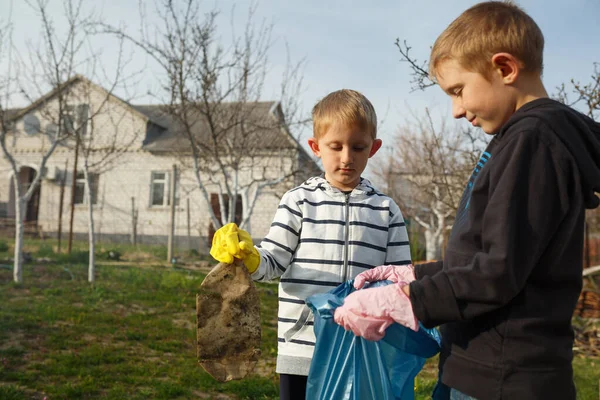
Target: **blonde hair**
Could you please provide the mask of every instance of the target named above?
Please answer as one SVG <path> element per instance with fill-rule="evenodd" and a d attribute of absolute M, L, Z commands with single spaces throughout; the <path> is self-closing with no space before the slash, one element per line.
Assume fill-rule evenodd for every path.
<path fill-rule="evenodd" d="M 544 37 L 540 29 L 533 19 L 518 6 L 511 1 L 489 1 L 477 4 L 465 11 L 451 23 L 437 39 L 432 49 L 429 66 L 430 75 L 435 78 L 441 62 L 451 59 L 458 61 L 463 67 L 488 77 L 492 70 L 492 55 L 505 51 L 520 60 L 522 71 L 542 74 L 543 64 Z"/>
<path fill-rule="evenodd" d="M 358 128 L 369 134 L 375 140 L 377 131 L 377 118 L 376 113 L 372 104 L 364 95 L 354 90 L 346 89 L 342 89 L 329 94 L 319 101 L 313 108 L 312 113 L 314 137 L 318 139 L 323 136 L 334 123 L 341 123 L 348 127 Z"/>

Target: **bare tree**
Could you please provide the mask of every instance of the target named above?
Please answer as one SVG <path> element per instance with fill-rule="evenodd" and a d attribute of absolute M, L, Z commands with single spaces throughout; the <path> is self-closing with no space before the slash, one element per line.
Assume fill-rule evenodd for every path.
<path fill-rule="evenodd" d="M 400 54 L 400 61 L 408 64 L 411 71 L 411 77 L 412 90 L 424 90 L 429 87 L 433 86 L 437 84 L 430 76 L 428 70 L 428 60 L 421 62 L 410 55 L 411 48 L 404 39 L 401 43 L 400 39 L 396 39 L 395 44 Z"/>
<path fill-rule="evenodd" d="M 570 91 L 564 83 L 558 87 L 558 92 L 553 96 L 558 100 L 564 103 L 572 106 L 578 104 L 584 103 L 587 115 L 597 120 L 600 118 L 600 63 L 596 62 L 594 65 L 594 70 L 590 78 L 590 83 L 583 84 L 571 78 L 570 85 Z M 569 92 L 575 95 L 574 99 L 569 96 Z"/>
<path fill-rule="evenodd" d="M 15 227 L 14 276 L 15 282 L 22 282 L 22 249 L 25 212 L 28 203 L 38 188 L 48 160 L 58 145 L 64 142 L 69 135 L 64 124 L 69 106 L 69 94 L 67 88 L 69 81 L 73 75 L 77 53 L 80 49 L 81 43 L 77 38 L 77 24 L 71 19 L 62 40 L 58 37 L 53 22 L 48 13 L 48 1 L 38 0 L 27 3 L 39 16 L 42 31 L 39 46 L 36 50 L 30 45 L 27 52 L 28 62 L 23 61 L 23 54 L 18 53 L 14 45 L 10 43 L 15 58 L 9 60 L 9 64 L 17 66 L 9 76 L 3 77 L 3 81 L 15 85 L 17 92 L 31 102 L 29 107 L 9 113 L 5 108 L 1 111 L 2 129 L 0 135 L 0 143 L 5 158 L 12 169 L 15 204 Z M 30 135 L 38 136 L 35 140 L 37 162 L 33 169 L 35 176 L 28 183 L 21 182 L 20 175 L 25 162 L 32 164 L 31 157 L 26 162 L 16 149 L 21 141 L 32 142 Z M 65 12 L 70 16 L 78 12 L 79 3 L 65 2 Z M 40 129 L 40 121 L 45 121 L 52 129 L 42 133 Z M 14 93 L 8 92 L 5 104 L 10 104 Z M 43 95 L 49 89 L 49 95 Z"/>
<path fill-rule="evenodd" d="M 77 103 L 76 118 L 71 121 L 67 146 L 76 151 L 75 172 L 80 163 L 83 177 L 83 187 L 78 193 L 76 183 L 81 173 L 74 174 L 73 183 L 72 204 L 78 194 L 82 197 L 80 200 L 87 205 L 88 229 L 88 282 L 95 282 L 95 236 L 94 207 L 98 193 L 98 179 L 101 174 L 118 166 L 123 154 L 131 150 L 141 133 L 127 129 L 122 129 L 122 125 L 133 126 L 129 121 L 133 116 L 129 107 L 123 107 L 122 99 L 117 99 L 113 94 L 118 87 L 125 87 L 135 74 L 125 75 L 123 71 L 131 59 L 123 57 L 123 39 L 117 43 L 117 60 L 111 66 L 109 74 L 100 61 L 100 54 L 93 54 L 87 58 L 86 63 L 91 77 L 97 77 L 108 84 L 107 88 L 101 87 L 83 77 L 77 76 L 78 83 L 77 90 L 72 90 L 72 97 Z M 89 17 L 79 22 L 85 39 L 93 35 L 94 28 L 98 23 L 96 18 Z M 76 23 L 78 15 L 74 15 L 69 19 Z M 74 212 L 74 204 L 70 205 Z"/>
<path fill-rule="evenodd" d="M 392 152 L 387 159 L 376 162 L 377 174 L 387 185 L 387 191 L 400 205 L 408 219 L 417 223 L 423 230 L 425 238 L 426 259 L 440 259 L 446 233 L 452 225 L 462 192 L 476 162 L 479 154 L 485 145 L 485 138 L 469 128 L 460 128 L 456 125 L 449 129 L 442 123 L 438 128 L 433 121 L 430 111 L 426 109 L 423 117 L 413 115 L 413 119 L 400 128 L 393 140 Z"/>
<path fill-rule="evenodd" d="M 15 94 L 29 102 L 30 106 L 15 110 L 0 108 L 2 125 L 0 143 L 5 158 L 12 169 L 15 204 L 15 234 L 14 281 L 22 282 L 22 249 L 25 214 L 29 202 L 39 191 L 41 180 L 47 170 L 46 165 L 58 146 L 66 148 L 82 147 L 84 156 L 89 155 L 87 140 L 83 145 L 79 135 L 86 130 L 92 116 L 99 111 L 91 108 L 84 98 L 82 83 L 89 82 L 77 74 L 77 69 L 96 63 L 98 55 L 86 49 L 90 36 L 86 27 L 95 23 L 94 14 L 84 12 L 84 0 L 66 0 L 62 2 L 63 12 L 58 19 L 52 18 L 49 11 L 53 5 L 47 0 L 33 0 L 26 3 L 39 17 L 41 31 L 38 43 L 29 43 L 23 51 L 18 51 L 17 46 L 11 43 L 15 58 L 8 61 L 16 67 L 1 80 L 15 86 L 14 92 L 8 91 L 5 104 L 10 104 Z M 21 182 L 24 169 L 35 175 L 26 182 Z M 111 96 L 110 91 L 104 91 L 104 99 L 99 101 L 101 105 Z M 93 262 L 93 244 L 90 249 L 90 258 Z"/>
<path fill-rule="evenodd" d="M 138 37 L 104 24 L 102 30 L 132 41 L 158 64 L 162 73 L 162 92 L 155 95 L 162 105 L 160 118 L 168 120 L 169 129 L 180 141 L 175 147 L 192 161 L 187 165 L 181 161 L 194 175 L 197 187 L 207 203 L 211 205 L 211 192 L 218 194 L 220 219 L 211 206 L 208 210 L 213 226 L 217 228 L 236 219 L 238 198 L 242 198 L 243 210 L 240 226 L 248 224 L 258 198 L 265 188 L 276 186 L 295 176 L 309 160 L 302 159 L 299 142 L 289 134 L 292 126 L 300 122 L 297 99 L 302 86 L 302 62 L 295 64 L 289 63 L 282 77 L 280 91 L 281 101 L 269 106 L 269 117 L 265 117 L 263 97 L 265 78 L 270 71 L 269 55 L 273 44 L 271 24 L 255 23 L 256 4 L 250 6 L 247 21 L 241 32 L 237 33 L 235 23 L 231 24 L 231 42 L 225 44 L 217 24 L 218 10 L 201 13 L 199 0 L 178 1 L 162 0 L 158 6 L 159 26 L 143 26 Z"/>
<path fill-rule="evenodd" d="M 95 236 L 94 209 L 98 193 L 99 176 L 103 173 L 119 166 L 122 155 L 132 149 L 142 132 L 138 132 L 130 129 L 123 129 L 123 126 L 133 126 L 129 121 L 133 116 L 131 110 L 127 107 L 123 107 L 120 100 L 115 100 L 112 94 L 120 79 L 119 71 L 114 78 L 112 87 L 105 89 L 98 86 L 86 79 L 82 79 L 79 86 L 80 124 L 72 130 L 70 145 L 78 148 L 84 184 L 83 201 L 87 206 L 88 226 L 88 246 L 89 250 L 88 269 L 88 282 L 95 282 Z M 115 70 L 121 71 L 121 57 Z M 78 175 L 72 178 L 77 179 Z"/>

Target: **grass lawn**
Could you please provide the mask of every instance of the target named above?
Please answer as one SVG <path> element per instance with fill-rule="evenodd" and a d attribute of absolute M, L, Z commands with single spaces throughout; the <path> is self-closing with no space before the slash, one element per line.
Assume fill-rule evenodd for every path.
<path fill-rule="evenodd" d="M 25 265 L 23 285 L 12 284 L 12 271 L 0 268 L 0 391 L 0 399 L 107 399 L 227 399 L 231 398 L 278 399 L 278 383 L 274 368 L 276 349 L 276 285 L 260 285 L 263 320 L 263 358 L 257 368 L 257 374 L 245 380 L 221 384 L 215 381 L 198 366 L 195 351 L 195 295 L 204 275 L 166 267 L 146 268 L 98 265 L 97 283 L 93 286 L 86 282 L 87 271 L 85 265 Z"/>
<path fill-rule="evenodd" d="M 275 373 L 277 288 L 274 284 L 258 284 L 261 297 L 262 325 L 263 330 L 262 357 L 253 375 L 243 380 L 222 384 L 215 381 L 198 366 L 195 351 L 195 295 L 204 275 L 199 272 L 164 266 L 114 265 L 97 265 L 97 281 L 92 287 L 87 281 L 87 270 L 84 262 L 63 257 L 59 262 L 25 264 L 23 285 L 12 283 L 12 271 L 5 267 L 0 268 L 0 400 L 40 399 L 55 400 L 64 399 L 278 399 L 278 379 Z M 580 399 L 598 399 L 600 375 L 600 360 L 577 358 L 575 362 L 576 380 Z M 416 381 L 417 399 L 428 399 L 436 378 L 435 360 L 430 360 Z M 0 252 L 0 258 L 10 257 L 10 253 Z"/>

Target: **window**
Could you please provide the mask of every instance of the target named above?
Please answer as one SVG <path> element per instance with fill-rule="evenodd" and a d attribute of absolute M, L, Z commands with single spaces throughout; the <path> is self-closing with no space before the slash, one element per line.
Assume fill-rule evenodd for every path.
<path fill-rule="evenodd" d="M 170 205 L 169 198 L 170 200 L 169 185 L 169 172 L 152 172 L 151 179 L 151 183 L 150 206 L 166 206 Z"/>
<path fill-rule="evenodd" d="M 77 178 L 75 184 L 74 204 L 88 204 L 89 194 L 86 187 L 84 173 L 82 172 L 77 172 Z M 92 200 L 91 204 L 97 204 L 98 192 L 99 184 L 99 174 L 89 173 L 90 185 L 92 193 Z"/>
<path fill-rule="evenodd" d="M 82 137 L 86 136 L 87 132 L 87 124 L 89 116 L 89 105 L 85 104 L 81 104 L 76 106 L 72 105 L 65 105 L 63 113 L 63 128 L 65 133 L 72 134 L 76 133 L 76 129 L 78 132 Z"/>

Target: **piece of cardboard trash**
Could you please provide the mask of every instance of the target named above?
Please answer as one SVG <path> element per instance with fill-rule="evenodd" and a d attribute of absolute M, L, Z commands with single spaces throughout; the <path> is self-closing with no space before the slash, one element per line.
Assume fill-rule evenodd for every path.
<path fill-rule="evenodd" d="M 260 355 L 260 343 L 261 337 L 259 296 L 252 280 L 246 269 L 243 265 L 219 263 L 209 273 L 201 284 L 200 291 L 197 295 L 197 355 L 200 365 L 212 376 L 217 380 L 222 382 L 244 378 L 255 366 Z"/>

